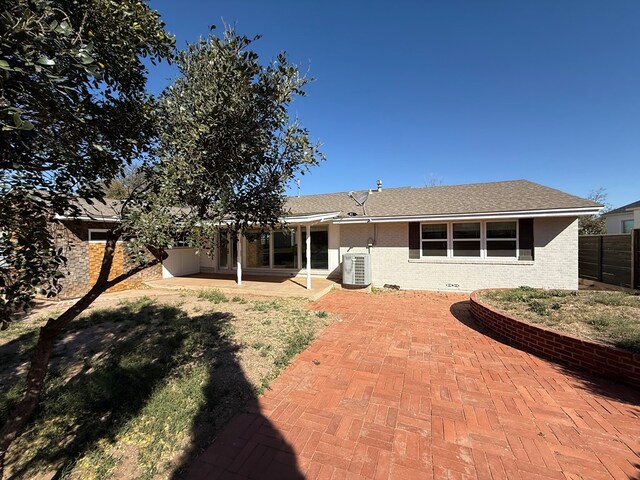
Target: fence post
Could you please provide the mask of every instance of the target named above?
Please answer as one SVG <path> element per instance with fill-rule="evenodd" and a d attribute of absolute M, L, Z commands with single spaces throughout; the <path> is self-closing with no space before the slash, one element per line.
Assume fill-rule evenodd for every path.
<path fill-rule="evenodd" d="M 603 281 L 603 237 L 601 234 L 598 238 L 598 241 L 597 246 L 598 244 L 597 255 L 598 277 L 598 281 L 601 282 Z"/>
<path fill-rule="evenodd" d="M 631 283 L 630 281 L 631 288 L 640 288 L 640 253 L 638 252 L 640 249 L 640 229 L 632 229 L 631 234 Z"/>

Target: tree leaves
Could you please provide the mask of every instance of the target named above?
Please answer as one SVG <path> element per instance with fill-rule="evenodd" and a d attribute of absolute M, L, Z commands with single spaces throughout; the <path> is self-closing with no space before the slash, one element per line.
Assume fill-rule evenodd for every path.
<path fill-rule="evenodd" d="M 215 223 L 231 220 L 235 229 L 276 224 L 283 211 L 285 186 L 294 174 L 316 164 L 323 158 L 317 146 L 309 140 L 308 132 L 295 122 L 290 123 L 288 109 L 295 96 L 302 95 L 308 79 L 302 76 L 296 66 L 290 65 L 284 53 L 279 55 L 276 62 L 261 66 L 257 53 L 249 49 L 253 41 L 226 28 L 221 38 L 212 35 L 188 46 L 177 55 L 176 63 L 182 74 L 161 97 L 163 191 L 160 196 L 176 204 L 188 206 L 200 217 Z"/>
<path fill-rule="evenodd" d="M 85 0 L 14 0 L 4 3 L 0 13 L 0 198 L 0 250 L 0 319 L 4 324 L 28 307 L 36 293 L 51 296 L 59 292 L 59 268 L 65 262 L 62 253 L 57 250 L 49 227 L 56 215 L 80 214 L 76 204 L 77 197 L 100 201 L 104 195 L 102 184 L 122 170 L 123 166 L 150 154 L 157 136 L 153 99 L 146 93 L 144 57 L 160 60 L 172 56 L 173 39 L 165 30 L 158 13 L 139 0 Z"/>

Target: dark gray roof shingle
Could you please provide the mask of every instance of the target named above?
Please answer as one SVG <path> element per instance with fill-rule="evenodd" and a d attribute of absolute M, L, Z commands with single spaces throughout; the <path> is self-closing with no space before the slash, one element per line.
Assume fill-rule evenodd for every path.
<path fill-rule="evenodd" d="M 637 201 L 612 210 L 608 212 L 606 212 L 606 215 L 614 214 L 627 213 L 627 210 L 630 209 L 636 208 L 640 208 L 640 200 Z"/>
<path fill-rule="evenodd" d="M 391 188 L 371 192 L 365 202 L 364 211 L 346 192 L 292 197 L 287 199 L 287 207 L 293 215 L 307 215 L 319 213 L 338 212 L 343 216 L 352 211 L 360 215 L 376 217 L 444 215 L 542 210 L 565 209 L 587 207 L 602 207 L 598 203 L 565 193 L 561 191 L 524 180 L 444 186 Z"/>

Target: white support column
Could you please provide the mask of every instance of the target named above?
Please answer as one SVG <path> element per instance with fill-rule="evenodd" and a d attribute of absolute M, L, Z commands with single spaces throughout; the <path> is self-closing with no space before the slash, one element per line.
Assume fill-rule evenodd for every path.
<path fill-rule="evenodd" d="M 306 273 L 307 277 L 306 282 L 306 288 L 311 290 L 311 243 L 310 226 L 308 223 L 306 226 Z"/>
<path fill-rule="evenodd" d="M 242 284 L 242 261 L 241 263 L 242 256 L 242 252 L 241 247 L 242 243 L 241 240 L 242 236 L 240 232 L 238 232 L 237 237 L 237 256 L 236 260 L 237 266 L 236 264 L 237 274 L 237 284 L 240 285 Z"/>

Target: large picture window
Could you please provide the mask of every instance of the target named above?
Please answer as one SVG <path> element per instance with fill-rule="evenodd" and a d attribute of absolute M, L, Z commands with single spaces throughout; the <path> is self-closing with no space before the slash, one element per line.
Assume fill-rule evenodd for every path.
<path fill-rule="evenodd" d="M 517 221 L 460 222 L 440 223 L 421 223 L 421 257 L 426 258 L 517 258 L 518 252 L 518 226 Z"/>
<path fill-rule="evenodd" d="M 254 268 L 265 268 L 270 266 L 269 242 L 270 234 L 267 232 L 261 232 L 248 238 L 246 243 L 247 247 L 246 257 L 247 267 Z"/>
<path fill-rule="evenodd" d="M 277 231 L 272 233 L 273 251 L 273 268 L 296 268 L 297 262 L 297 255 L 296 230 L 286 230 L 284 231 Z"/>

